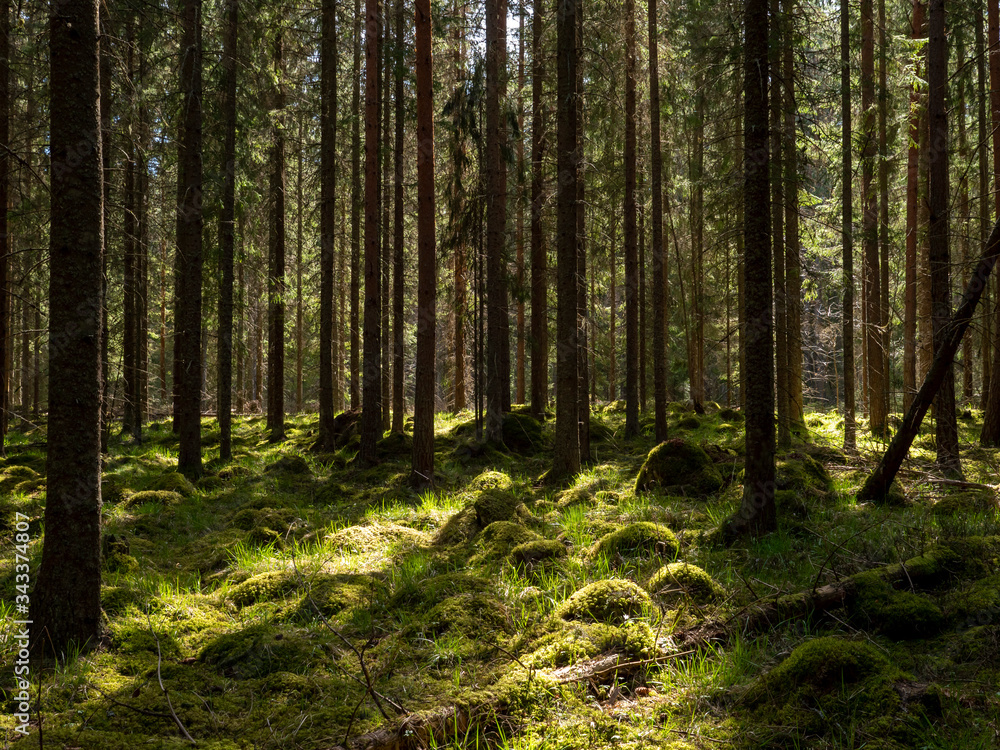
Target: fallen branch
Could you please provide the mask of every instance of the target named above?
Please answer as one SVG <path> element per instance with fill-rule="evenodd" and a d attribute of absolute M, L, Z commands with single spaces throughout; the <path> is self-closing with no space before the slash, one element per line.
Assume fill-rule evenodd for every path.
<path fill-rule="evenodd" d="M 170 699 L 169 694 L 164 685 L 161 674 L 161 667 L 162 659 L 158 635 L 152 627 L 148 612 L 147 613 L 147 622 L 156 642 L 157 652 L 157 667 L 156 671 L 158 683 L 167 703 L 171 717 L 184 737 L 193 744 L 197 743 L 182 723 L 175 710 Z"/>

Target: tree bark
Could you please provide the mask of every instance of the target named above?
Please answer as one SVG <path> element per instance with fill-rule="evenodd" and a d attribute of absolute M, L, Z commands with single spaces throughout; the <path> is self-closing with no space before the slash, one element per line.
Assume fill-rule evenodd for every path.
<path fill-rule="evenodd" d="M 639 434 L 638 381 L 638 280 L 636 182 L 636 109 L 635 13 L 634 0 L 624 0 L 625 44 L 625 124 L 624 169 L 625 185 L 624 210 L 625 311 L 626 315 L 626 363 L 625 396 L 626 405 L 625 438 L 632 438 Z"/>
<path fill-rule="evenodd" d="M 285 273 L 285 192 L 286 186 L 285 163 L 285 139 L 283 115 L 285 101 L 284 90 L 283 31 L 279 26 L 274 44 L 274 59 L 275 73 L 278 82 L 275 94 L 275 108 L 279 115 L 273 127 L 269 194 L 270 198 L 269 247 L 267 292 L 268 300 L 267 411 L 267 425 L 270 441 L 276 442 L 284 439 L 284 411 L 285 307 L 286 284 Z"/>
<path fill-rule="evenodd" d="M 352 122 L 351 251 L 350 298 L 350 406 L 353 411 L 361 407 L 361 385 L 360 356 L 361 352 L 360 311 L 361 218 L 363 208 L 360 171 L 361 165 L 361 147 L 360 124 L 362 116 L 360 98 L 362 21 L 361 0 L 354 0 L 354 51 L 352 79 L 354 83 L 352 98 Z"/>
<path fill-rule="evenodd" d="M 395 103 L 394 192 L 393 284 L 393 382 L 392 405 L 392 432 L 403 434 L 405 417 L 404 373 L 404 211 L 403 159 L 404 137 L 404 52 L 403 41 L 404 21 L 403 0 L 397 0 L 395 11 L 396 19 L 394 61 L 395 73 Z"/>
<path fill-rule="evenodd" d="M 418 288 L 416 381 L 412 470 L 412 481 L 415 486 L 423 488 L 434 485 L 434 418 L 436 299 L 435 198 L 434 167 L 432 26 L 430 0 L 416 0 L 415 59 L 417 110 Z"/>
<path fill-rule="evenodd" d="M 577 231 L 577 275 L 578 375 L 579 379 L 577 396 L 578 402 L 578 417 L 579 447 L 581 463 L 591 461 L 590 440 L 590 365 L 591 347 L 589 343 L 590 336 L 588 331 L 590 320 L 587 308 L 587 280 L 586 189 L 586 160 L 584 78 L 583 72 L 584 6 L 582 0 L 578 0 L 576 10 L 576 38 L 577 52 L 576 77 L 577 115 L 577 147 L 579 151 L 576 203 Z"/>
<path fill-rule="evenodd" d="M 218 367 L 218 417 L 220 429 L 220 459 L 228 462 L 232 457 L 231 429 L 232 419 L 233 288 L 234 280 L 236 142 L 237 115 L 236 104 L 237 87 L 235 58 L 238 38 L 238 26 L 239 0 L 227 0 L 227 20 L 222 62 L 223 78 L 222 92 L 223 96 L 224 145 L 223 150 L 224 177 L 221 215 L 219 223 L 220 263 Z"/>
<path fill-rule="evenodd" d="M 516 285 L 517 289 L 516 326 L 515 403 L 524 405 L 526 396 L 525 369 L 525 303 L 524 286 L 525 280 L 524 257 L 524 206 L 525 202 L 524 179 L 524 102 L 523 95 L 525 79 L 525 69 L 524 65 L 525 45 L 524 35 L 525 27 L 525 6 L 523 1 L 518 8 L 519 25 L 518 30 L 518 76 L 517 99 L 518 135 L 517 141 L 516 232 Z"/>
<path fill-rule="evenodd" d="M 922 125 L 919 91 L 914 87 L 910 92 L 909 143 L 907 158 L 906 241 L 905 262 L 903 356 L 903 412 L 907 411 L 912 403 L 917 385 L 916 355 L 917 327 L 917 271 L 919 166 L 920 132 Z M 924 5 L 918 0 L 912 2 L 911 23 L 911 39 L 919 39 L 923 33 L 924 19 Z"/>
<path fill-rule="evenodd" d="M 364 348 L 362 410 L 358 459 L 363 464 L 375 463 L 376 457 L 376 446 L 382 421 L 381 382 L 380 275 L 379 188 L 378 154 L 379 146 L 379 106 L 381 78 L 379 68 L 379 33 L 381 6 L 379 0 L 365 0 L 365 205 L 365 224 L 364 229 L 365 265 Z"/>
<path fill-rule="evenodd" d="M 782 51 L 782 61 L 784 84 L 784 154 L 785 266 L 786 359 L 787 365 L 788 417 L 790 430 L 802 436 L 806 436 L 803 405 L 802 370 L 801 276 L 798 191 L 799 187 L 797 137 L 797 104 L 795 90 L 795 70 L 793 62 L 795 8 L 792 0 L 781 0 L 785 27 L 785 38 Z"/>
<path fill-rule="evenodd" d="M 783 449 L 791 446 L 790 430 L 787 343 L 787 323 L 785 283 L 784 173 L 784 162 L 782 122 L 782 100 L 781 83 L 776 80 L 771 89 L 771 98 L 769 103 L 771 156 L 771 233 L 774 286 L 774 324 L 777 425 L 777 446 Z M 782 28 L 785 24 L 780 12 L 780 0 L 770 0 L 771 19 L 769 61 L 772 69 L 777 74 L 781 67 L 781 49 L 784 42 Z"/>
<path fill-rule="evenodd" d="M 47 490 L 42 558 L 30 604 L 31 636 L 38 655 L 51 646 L 63 658 L 74 645 L 82 650 L 96 647 L 101 633 L 100 583 L 101 455 L 101 335 L 103 227 L 102 145 L 99 100 L 98 6 L 96 0 L 65 0 L 50 21 L 50 207 L 49 428 L 46 470 Z"/>
<path fill-rule="evenodd" d="M 391 171 L 390 152 L 393 139 L 390 134 L 391 116 L 390 95 L 393 85 L 393 75 L 395 48 L 390 56 L 389 38 L 391 30 L 388 9 L 388 0 L 383 1 L 383 18 L 384 34 L 380 26 L 380 39 L 382 78 L 381 102 L 382 144 L 379 154 L 381 169 L 380 194 L 381 236 L 381 346 L 382 350 L 381 371 L 382 432 L 390 431 L 392 424 L 391 404 L 392 400 L 391 384 L 392 372 L 393 340 L 390 327 L 390 305 L 392 298 L 390 285 L 392 252 L 390 244 L 390 192 Z"/>
<path fill-rule="evenodd" d="M 5 456 L 5 440 L 8 423 L 8 406 L 9 370 L 7 366 L 8 356 L 8 338 L 10 330 L 10 304 L 9 283 L 10 241 L 8 227 L 8 217 L 10 170 L 9 153 L 4 149 L 0 149 L 0 457 Z M 0 10 L 0 143 L 9 143 L 10 117 L 12 106 L 10 91 L 10 1 L 6 0 Z"/>
<path fill-rule="evenodd" d="M 178 470 L 192 480 L 201 476 L 201 388 L 202 276 L 203 263 L 202 246 L 202 67 L 201 0 L 185 0 L 182 18 L 181 88 L 183 93 L 183 125 L 178 158 L 180 191 L 177 214 L 177 229 L 176 278 L 180 288 L 176 291 L 178 314 L 175 320 L 175 379 L 181 380 L 177 387 L 176 422 L 180 438 Z"/>
<path fill-rule="evenodd" d="M 542 102 L 542 91 L 545 75 L 545 60 L 542 49 L 543 17 L 543 0 L 534 0 L 532 23 L 532 167 L 530 235 L 531 254 L 531 404 L 533 413 L 537 418 L 543 415 L 548 405 L 548 310 L 547 301 L 548 279 L 548 259 L 542 225 L 542 214 L 546 199 L 543 171 L 543 162 L 546 143 L 544 113 Z"/>
<path fill-rule="evenodd" d="M 334 417 L 336 408 L 335 359 L 339 354 L 338 348 L 337 323 L 334 312 L 336 247 L 337 143 L 338 84 L 337 9 L 336 0 L 322 0 L 321 13 L 321 48 L 320 53 L 321 77 L 320 170 L 320 305 L 319 398 L 319 432 L 317 447 L 325 452 L 335 450 Z"/>
<path fill-rule="evenodd" d="M 662 165 L 658 55 L 659 34 L 657 12 L 657 0 L 648 0 L 648 43 L 650 103 L 651 169 L 652 298 L 653 318 L 652 346 L 654 391 L 654 432 L 657 443 L 667 440 L 666 402 L 666 328 L 664 275 L 665 261 L 662 216 Z"/>
<path fill-rule="evenodd" d="M 577 183 L 580 165 L 580 155 L 577 139 L 578 126 L 577 65 L 578 50 L 576 13 L 579 0 L 562 0 L 557 7 L 557 110 L 558 116 L 557 139 L 557 310 L 556 375 L 556 433 L 552 477 L 557 478 L 575 474 L 580 469 L 580 454 L 578 420 L 577 235 Z"/>
<path fill-rule="evenodd" d="M 849 0 L 840 0 L 840 51 L 841 73 L 842 165 L 841 175 L 842 187 L 843 277 L 844 281 L 843 307 L 842 311 L 843 321 L 845 430 L 844 449 L 853 453 L 856 449 L 854 322 L 853 206 L 852 125 L 851 95 L 850 32 Z"/>
<path fill-rule="evenodd" d="M 746 330 L 746 406 L 745 439 L 746 463 L 743 494 L 740 509 L 725 525 L 725 534 L 729 539 L 763 534 L 776 528 L 776 516 L 774 500 L 775 452 L 771 254 L 770 229 L 768 94 L 769 63 L 768 56 L 768 0 L 745 0 L 744 79 L 744 224 L 745 244 L 744 283 Z"/>
<path fill-rule="evenodd" d="M 988 56 L 990 91 L 990 120 L 992 129 L 993 163 L 994 181 L 1000 179 L 1000 141 L 1000 0 L 986 0 L 987 12 L 987 37 L 986 41 Z M 1000 377 L 993 376 L 990 380 L 990 388 L 984 415 L 984 422 L 980 437 L 980 445 L 987 447 L 1000 446 Z M 1000 294 L 998 293 L 994 307 L 992 357 L 994 363 L 1000 360 Z M 994 214 L 1000 218 L 1000 191 L 994 184 Z M 1000 280 L 995 287 L 1000 293 Z"/>

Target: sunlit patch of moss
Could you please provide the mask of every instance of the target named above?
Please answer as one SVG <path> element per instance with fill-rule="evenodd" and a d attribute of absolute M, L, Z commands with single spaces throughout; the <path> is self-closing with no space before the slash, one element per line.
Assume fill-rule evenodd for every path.
<path fill-rule="evenodd" d="M 602 554 L 607 556 L 618 555 L 625 557 L 644 557 L 657 556 L 669 559 L 675 558 L 679 552 L 679 543 L 676 537 L 668 527 L 653 523 L 643 521 L 630 524 L 625 527 L 604 535 L 598 540 L 593 550 L 594 555 Z"/>
<path fill-rule="evenodd" d="M 636 493 L 658 488 L 673 494 L 686 494 L 690 493 L 700 496 L 708 495 L 716 492 L 723 487 L 723 480 L 707 453 L 699 445 L 680 439 L 671 439 L 660 444 L 650 451 L 636 479 L 635 489 Z"/>
<path fill-rule="evenodd" d="M 280 629 L 264 624 L 256 624 L 235 632 L 223 634 L 207 645 L 198 656 L 199 661 L 214 667 L 223 674 L 238 679 L 260 678 L 276 672 L 288 672 L 296 674 L 305 674 L 329 662 L 332 655 L 328 646 L 308 631 L 296 629 Z"/>
<path fill-rule="evenodd" d="M 174 491 L 164 490 L 145 490 L 130 494 L 122 503 L 123 507 L 131 509 L 147 503 L 165 508 L 182 503 L 185 498 L 179 493 Z"/>
<path fill-rule="evenodd" d="M 538 565 L 554 562 L 566 557 L 567 551 L 566 546 L 557 541 L 548 539 L 540 539 L 521 543 L 511 549 L 508 556 L 512 563 L 521 568 L 528 568 Z"/>
<path fill-rule="evenodd" d="M 305 476 L 311 475 L 311 469 L 306 459 L 301 456 L 293 454 L 287 454 L 270 464 L 265 468 L 265 472 L 290 475 Z"/>
<path fill-rule="evenodd" d="M 157 490 L 172 491 L 178 493 L 184 497 L 188 497 L 194 494 L 195 488 L 191 481 L 176 471 L 171 471 L 158 476 L 152 483 L 150 489 Z"/>
<path fill-rule="evenodd" d="M 512 629 L 512 621 L 506 606 L 497 599 L 487 594 L 466 592 L 447 597 L 432 608 L 427 615 L 426 624 L 428 631 L 438 635 L 447 632 L 458 632 L 474 640 L 495 639 L 498 633 L 510 633 Z"/>
<path fill-rule="evenodd" d="M 725 593 L 724 588 L 700 567 L 682 562 L 676 562 L 663 566 L 652 575 L 646 585 L 646 589 L 658 600 L 669 603 L 685 598 L 700 604 L 707 604 L 721 599 Z"/>
<path fill-rule="evenodd" d="M 555 668 L 567 666 L 606 653 L 616 653 L 628 659 L 639 659 L 648 658 L 655 652 L 655 636 L 648 623 L 641 621 L 627 621 L 621 624 L 595 623 L 578 620 L 567 621 L 557 617 L 551 620 L 547 628 L 548 632 L 531 644 L 532 651 L 523 658 L 522 662 L 535 668 Z"/>
<path fill-rule="evenodd" d="M 393 551 L 397 553 L 405 553 L 427 545 L 431 539 L 427 533 L 406 526 L 386 522 L 374 521 L 367 523 L 350 526 L 340 530 L 326 538 L 325 546 L 332 549 L 359 554 Z"/>
<path fill-rule="evenodd" d="M 589 621 L 616 624 L 625 619 L 638 617 L 651 610 L 652 604 L 649 594 L 632 581 L 621 579 L 608 579 L 594 582 L 578 590 L 565 601 L 557 610 L 557 615 L 565 620 L 575 620 L 580 619 Z"/>

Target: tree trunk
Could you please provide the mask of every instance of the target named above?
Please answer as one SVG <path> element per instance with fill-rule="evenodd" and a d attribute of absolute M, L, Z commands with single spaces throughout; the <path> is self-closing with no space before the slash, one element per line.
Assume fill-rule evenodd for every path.
<path fill-rule="evenodd" d="M 235 55 L 237 50 L 239 0 L 227 0 L 227 21 L 222 63 L 223 77 L 222 93 L 223 97 L 222 109 L 224 133 L 223 165 L 225 165 L 221 214 L 219 224 L 220 262 L 218 369 L 218 417 L 220 429 L 220 459 L 228 462 L 232 457 L 231 437 L 232 409 L 233 298 L 234 272 L 236 143 L 237 116 L 236 103 L 237 88 Z"/>
<path fill-rule="evenodd" d="M 363 464 L 373 464 L 376 459 L 376 446 L 382 421 L 381 382 L 380 277 L 379 186 L 378 156 L 379 144 L 380 57 L 379 50 L 381 7 L 379 0 L 365 0 L 365 225 L 364 229 L 365 263 L 364 349 L 362 411 L 358 460 Z"/>
<path fill-rule="evenodd" d="M 107 11 L 102 15 L 99 10 L 99 21 L 100 35 L 109 43 L 100 45 L 100 105 L 103 181 L 103 226 L 110 226 L 112 172 L 111 167 L 111 139 L 112 123 L 111 100 L 112 83 L 111 20 Z M 110 231 L 103 235 L 102 259 L 101 326 L 101 432 L 101 453 L 107 453 L 110 433 L 110 419 L 109 348 L 110 335 L 106 302 L 110 251 Z M 178 432 L 175 401 L 175 409 L 173 431 Z M 175 344 L 175 372 L 177 366 Z M 13 349 L 13 337 L 9 344 Z M 175 397 L 177 379 L 175 375 Z"/>
<path fill-rule="evenodd" d="M 904 297 L 903 365 L 903 412 L 908 411 L 917 387 L 916 353 L 917 317 L 917 259 L 918 227 L 919 151 L 922 118 L 919 91 L 915 87 L 910 91 L 909 142 L 907 157 L 906 242 Z M 924 21 L 924 5 L 920 2 L 913 2 L 911 18 L 911 39 L 918 39 L 922 37 Z M 915 74 L 919 77 L 919 66 Z"/>
<path fill-rule="evenodd" d="M 987 198 L 990 183 L 988 168 L 987 130 L 986 57 L 984 31 L 985 17 L 982 0 L 977 0 L 974 25 L 975 33 L 977 80 L 977 145 L 978 165 L 979 193 L 979 235 L 983 244 L 988 239 L 990 208 Z M 980 395 L 980 408 L 985 409 L 988 400 L 992 373 L 991 338 L 992 317 L 990 307 L 990 289 L 986 288 L 984 295 L 983 325 L 979 339 L 979 351 L 982 362 L 982 379 Z"/>
<path fill-rule="evenodd" d="M 576 67 L 577 127 L 577 147 L 579 151 L 576 203 L 577 229 L 577 292 L 578 356 L 577 360 L 579 381 L 577 394 L 578 412 L 579 449 L 581 462 L 591 461 L 590 442 L 590 368 L 589 363 L 590 353 L 588 329 L 590 320 L 587 308 L 587 280 L 586 191 L 586 161 L 584 80 L 583 70 L 584 8 L 582 0 L 578 0 L 576 10 L 576 32 L 577 62 Z"/>
<path fill-rule="evenodd" d="M 771 168 L 771 233 L 774 281 L 774 323 L 777 423 L 777 444 L 779 448 L 788 448 L 791 444 L 789 414 L 789 403 L 785 277 L 784 202 L 782 110 L 781 84 L 776 80 L 772 86 L 769 112 L 770 118 Z M 774 73 L 780 70 L 784 20 L 780 13 L 779 0 L 770 0 L 770 7 L 772 23 L 770 30 L 771 42 L 769 53 L 769 62 Z"/>
<path fill-rule="evenodd" d="M 575 474 L 580 469 L 580 454 L 578 420 L 577 271 L 577 183 L 580 165 L 580 154 L 577 141 L 579 110 L 577 91 L 577 65 L 578 49 L 576 16 L 579 0 L 566 0 L 557 5 L 557 167 L 560 178 L 557 182 L 557 260 L 556 433 L 552 477 L 559 478 Z"/>
<path fill-rule="evenodd" d="M 183 94 L 183 126 L 178 155 L 180 195 L 177 213 L 177 280 L 180 288 L 176 291 L 178 314 L 175 320 L 175 379 L 180 375 L 177 391 L 176 422 L 180 438 L 178 470 L 192 480 L 201 476 L 201 384 L 202 280 L 203 257 L 202 252 L 202 67 L 201 0 L 185 0 L 182 21 L 181 87 Z"/>
<path fill-rule="evenodd" d="M 337 147 L 338 86 L 337 11 L 336 0 L 322 0 L 321 13 L 322 30 L 320 56 L 321 74 L 320 171 L 320 316 L 319 385 L 319 432 L 317 447 L 324 452 L 335 450 L 334 419 L 336 408 L 335 359 L 338 355 L 337 319 L 334 312 L 336 247 Z"/>
<path fill-rule="evenodd" d="M 879 85 L 877 98 L 878 156 L 878 179 L 880 270 L 880 342 L 882 377 L 881 382 L 882 390 L 880 403 L 885 415 L 886 430 L 888 428 L 888 419 L 890 408 L 890 387 L 891 373 L 890 338 L 889 261 L 889 155 L 887 145 L 887 108 L 888 104 L 887 67 L 887 42 L 885 0 L 878 0 L 878 67 Z"/>
<path fill-rule="evenodd" d="M 267 399 L 267 427 L 270 441 L 276 442 L 284 439 L 284 395 L 285 299 L 286 291 L 285 268 L 285 140 L 283 114 L 285 101 L 284 93 L 283 30 L 279 27 L 276 33 L 274 52 L 275 74 L 278 82 L 275 94 L 275 109 L 278 113 L 278 119 L 273 127 L 271 151 L 269 249 L 267 286 L 268 310 Z"/>
<path fill-rule="evenodd" d="M 744 81 L 744 222 L 745 244 L 744 284 L 746 327 L 746 405 L 745 440 L 746 462 L 743 494 L 740 509 L 725 525 L 726 536 L 732 539 L 748 535 L 759 535 L 777 528 L 774 499 L 775 451 L 771 258 L 770 226 L 768 100 L 768 5 L 766 0 L 745 0 Z"/>
<path fill-rule="evenodd" d="M 659 36 L 657 12 L 657 0 L 648 0 L 648 51 L 649 63 L 651 162 L 652 284 L 653 327 L 652 342 L 654 392 L 654 426 L 655 438 L 658 443 L 667 439 L 666 404 L 666 328 L 664 274 L 665 262 L 662 216 L 662 160 L 660 122 L 660 102 L 658 58 L 658 46 Z"/>
<path fill-rule="evenodd" d="M 381 236 L 381 343 L 382 347 L 381 376 L 382 432 L 389 431 L 393 422 L 390 408 L 392 396 L 391 389 L 393 340 L 390 328 L 390 303 L 392 299 L 390 285 L 392 250 L 390 243 L 390 200 L 389 195 L 392 164 L 389 157 L 393 139 L 390 134 L 391 116 L 390 97 L 393 81 L 392 74 L 394 65 L 390 56 L 389 39 L 390 27 L 388 9 L 388 0 L 384 0 L 382 22 L 385 34 L 380 26 L 380 42 L 382 74 L 381 106 L 382 144 L 379 154 L 381 169 L 380 194 Z"/>
<path fill-rule="evenodd" d="M 396 0 L 396 20 L 394 57 L 395 77 L 394 103 L 395 107 L 394 194 L 393 285 L 393 363 L 392 432 L 403 434 L 405 417 L 404 374 L 404 213 L 403 157 L 404 139 L 403 121 L 404 117 L 404 21 L 403 0 Z"/>
<path fill-rule="evenodd" d="M 56 657 L 63 657 L 75 646 L 82 650 L 96 647 L 101 634 L 101 559 L 100 540 L 101 512 L 101 328 L 103 229 L 102 145 L 99 100 L 98 6 L 96 0 L 65 0 L 50 21 L 50 168 L 49 399 L 47 486 L 42 557 L 30 604 L 31 635 L 36 655 L 54 647 Z"/>
<path fill-rule="evenodd" d="M 542 49 L 543 15 L 543 0 L 534 0 L 532 24 L 532 174 L 531 194 L 532 208 L 530 222 L 531 268 L 531 404 L 533 413 L 537 418 L 543 415 L 548 405 L 548 311 L 547 302 L 548 280 L 548 259 L 542 225 L 542 214 L 546 199 L 543 172 L 543 162 L 546 143 L 544 113 L 542 102 L 542 91 L 545 75 L 545 60 Z"/>
<path fill-rule="evenodd" d="M 354 0 L 354 51 L 352 79 L 354 83 L 352 98 L 352 131 L 351 240 L 350 309 L 350 407 L 353 411 L 361 407 L 361 386 L 360 355 L 361 351 L 360 312 L 361 215 L 363 210 L 360 170 L 361 164 L 361 148 L 360 121 L 362 117 L 360 98 L 361 72 L 361 49 L 362 25 L 361 0 Z"/>
<path fill-rule="evenodd" d="M 969 244 L 972 225 L 970 210 L 969 181 L 968 171 L 962 170 L 959 182 L 959 219 L 957 223 L 962 274 L 969 272 Z M 962 74 L 958 79 L 958 100 L 956 106 L 956 117 L 958 121 L 959 139 L 959 164 L 968 164 L 968 146 L 966 120 L 967 113 L 966 92 L 966 77 Z M 962 353 L 962 398 L 965 405 L 971 407 L 973 403 L 973 336 L 969 335 L 963 340 Z M 964 39 L 962 34 L 957 34 L 957 57 L 961 66 L 966 61 Z"/>
<path fill-rule="evenodd" d="M 487 442 L 502 442 L 502 423 L 506 405 L 505 392 L 509 393 L 509 367 L 504 366 L 504 343 L 509 350 L 507 292 L 504 265 L 506 222 L 506 170 L 501 151 L 506 138 L 506 129 L 501 112 L 501 103 L 506 93 L 506 0 L 486 0 L 486 123 L 485 164 L 487 211 L 486 249 L 487 325 L 486 356 L 486 398 L 487 402 L 484 437 Z"/>
<path fill-rule="evenodd" d="M 525 371 L 525 323 L 524 284 L 525 280 L 524 263 L 524 206 L 525 202 L 524 179 L 524 104 L 523 95 L 525 79 L 524 56 L 525 7 L 523 2 L 519 5 L 517 114 L 518 119 L 516 209 L 516 275 L 517 294 L 516 317 L 516 378 L 515 403 L 524 405 L 526 396 Z"/>
<path fill-rule="evenodd" d="M 990 92 L 990 100 L 993 154 L 993 170 L 995 183 L 1000 175 L 1000 0 L 986 0 L 988 25 L 986 42 L 988 53 Z M 984 422 L 980 437 L 980 444 L 985 447 L 993 447 L 1000 446 L 1000 377 L 992 376 L 990 380 L 990 388 L 984 415 Z M 1000 279 L 996 287 L 998 291 L 994 308 L 992 354 L 992 362 L 1000 361 L 1000 298 Z M 1000 218 L 1000 190 L 994 184 L 994 215 Z"/>
<path fill-rule="evenodd" d="M 929 261 L 931 277 L 931 295 L 933 307 L 933 336 L 935 353 L 940 349 L 944 326 L 950 324 L 951 310 L 948 191 L 948 170 L 949 160 L 946 104 L 947 88 L 947 44 L 945 34 L 945 15 L 944 0 L 930 0 L 928 16 L 928 65 L 930 142 L 933 146 L 930 156 L 929 205 L 930 210 L 929 237 Z M 937 463 L 946 474 L 958 477 L 961 473 L 955 403 L 954 368 L 948 368 L 936 398 L 936 431 Z"/>
<path fill-rule="evenodd" d="M 637 437 L 639 431 L 638 416 L 638 282 L 636 180 L 636 138 L 635 99 L 636 77 L 635 46 L 635 9 L 633 0 L 624 0 L 625 44 L 625 121 L 624 174 L 625 180 L 624 219 L 625 302 L 626 324 L 626 364 L 625 395 L 626 407 L 625 438 Z"/>
<path fill-rule="evenodd" d="M 856 449 L 854 322 L 853 210 L 853 194 L 851 82 L 850 55 L 850 29 L 849 0 L 840 0 L 840 35 L 842 147 L 842 219 L 844 292 L 842 313 L 843 321 L 845 432 L 844 449 L 853 453 Z"/>
<path fill-rule="evenodd" d="M 304 338 L 303 323 L 303 295 L 302 276 L 303 254 L 303 215 L 304 211 L 303 180 L 303 152 L 305 148 L 303 118 L 298 116 L 298 136 L 296 154 L 296 270 L 296 323 L 295 327 L 296 337 L 296 413 L 302 413 L 304 407 L 303 402 L 303 360 L 304 356 L 303 347 Z"/>
<path fill-rule="evenodd" d="M 417 106 L 418 278 L 417 343 L 412 480 L 414 485 L 422 488 L 434 485 L 434 418 L 436 298 L 435 199 L 434 168 L 432 26 L 430 0 L 416 0 L 415 61 Z"/>
<path fill-rule="evenodd" d="M 137 275 L 137 247 L 136 164 L 135 143 L 136 123 L 133 116 L 135 106 L 134 89 L 126 106 L 127 133 L 124 152 L 123 229 L 123 251 L 124 261 L 122 290 L 123 302 L 122 366 L 123 404 L 122 434 L 130 434 L 138 439 L 134 432 L 136 410 L 135 395 L 138 371 L 136 334 L 137 330 L 136 289 Z M 127 79 L 135 80 L 135 47 L 134 16 L 129 12 L 126 24 L 125 51 L 124 60 Z"/>
<path fill-rule="evenodd" d="M 801 279 L 798 190 L 799 186 L 797 136 L 797 103 L 795 93 L 795 71 L 793 63 L 794 31 L 793 25 L 795 16 L 793 0 L 781 0 L 785 27 L 785 39 L 782 50 L 784 87 L 784 149 L 783 162 L 784 172 L 785 248 L 785 279 L 786 349 L 788 404 L 788 417 L 790 430 L 802 436 L 806 435 L 804 417 L 802 378 Z"/>
<path fill-rule="evenodd" d="M 8 217 L 10 168 L 9 155 L 6 149 L 0 149 L 0 457 L 5 456 L 5 439 L 8 423 L 7 415 L 8 409 L 9 370 L 7 366 L 8 356 L 8 338 L 11 327 L 10 322 L 9 284 L 10 240 L 8 232 Z M 10 118 L 12 107 L 10 87 L 10 2 L 7 0 L 0 11 L 0 75 L 0 143 L 9 144 Z"/>

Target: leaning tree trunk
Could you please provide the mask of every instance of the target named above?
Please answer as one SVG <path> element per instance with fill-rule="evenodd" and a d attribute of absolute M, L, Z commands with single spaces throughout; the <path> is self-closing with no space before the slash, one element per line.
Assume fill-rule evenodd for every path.
<path fill-rule="evenodd" d="M 35 655 L 52 648 L 63 659 L 74 645 L 82 650 L 96 647 L 101 633 L 101 534 L 101 334 L 103 223 L 102 147 L 99 108 L 98 10 L 97 0 L 65 0 L 50 21 L 50 169 L 49 396 L 47 495 L 42 558 L 32 596 L 29 618 Z"/>
<path fill-rule="evenodd" d="M 430 0 L 416 0 L 415 58 L 417 113 L 418 286 L 416 381 L 412 467 L 412 481 L 417 487 L 428 487 L 434 484 L 434 418 L 436 299 L 435 214 L 432 37 Z"/>

